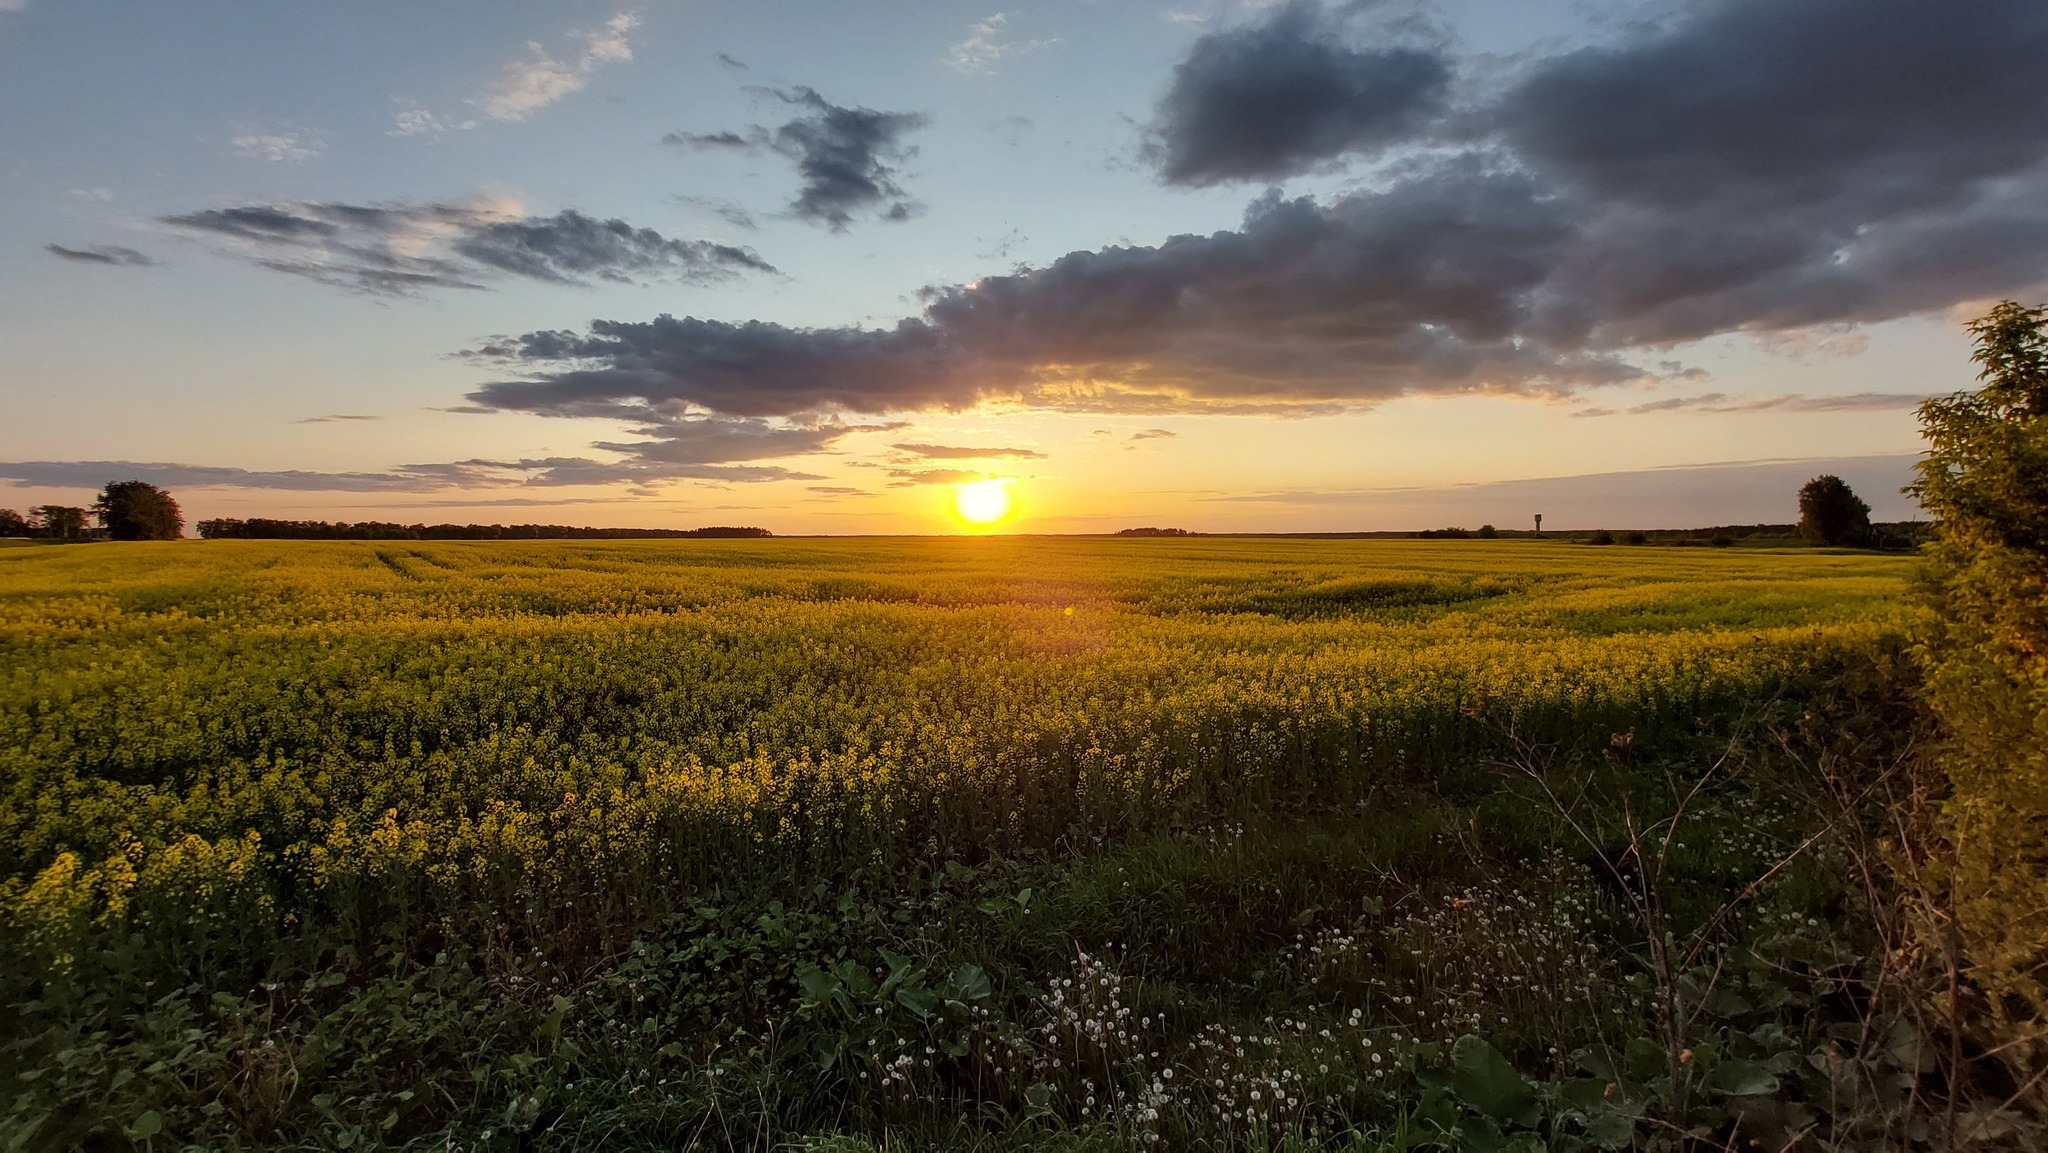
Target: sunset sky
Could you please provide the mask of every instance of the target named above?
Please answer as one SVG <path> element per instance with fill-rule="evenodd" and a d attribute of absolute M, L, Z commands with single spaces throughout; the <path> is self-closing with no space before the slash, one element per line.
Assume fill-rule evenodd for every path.
<path fill-rule="evenodd" d="M 1885 519 L 1904 517 L 1918 400 L 1972 383 L 1961 322 L 2001 297 L 2048 297 L 2048 7 L 2037 0 L 1441 0 L 1435 3 L 829 2 L 822 0 L 285 4 L 0 0 L 0 507 L 85 502 L 107 481 L 136 477 L 171 488 L 189 515 L 648 525 L 759 524 L 780 533 L 950 532 L 956 482 L 1014 477 L 1015 531 L 1086 532 L 1146 524 L 1218 531 L 1415 529 L 1450 524 L 1649 527 L 1793 520 L 1797 484 L 1820 471 L 1844 475 Z"/>

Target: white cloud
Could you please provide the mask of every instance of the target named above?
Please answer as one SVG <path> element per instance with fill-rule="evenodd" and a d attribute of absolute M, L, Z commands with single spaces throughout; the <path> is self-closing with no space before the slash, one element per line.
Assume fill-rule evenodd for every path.
<path fill-rule="evenodd" d="M 582 34 L 583 46 L 572 60 L 556 60 L 539 42 L 528 42 L 526 54 L 507 63 L 492 88 L 473 102 L 494 120 L 519 121 L 583 88 L 591 72 L 601 65 L 629 61 L 632 55 L 629 34 L 639 23 L 638 13 L 627 11 L 616 14 L 600 28 Z"/>
<path fill-rule="evenodd" d="M 16 12 L 24 10 L 28 0 L 0 0 L 0 12 Z"/>
<path fill-rule="evenodd" d="M 968 36 L 948 49 L 947 60 L 951 67 L 963 73 L 989 72 L 1000 59 L 1018 55 L 1056 43 L 1051 40 L 1005 41 L 1002 36 L 1008 17 L 999 12 L 971 26 Z"/>
<path fill-rule="evenodd" d="M 303 162 L 317 157 L 325 150 L 325 140 L 319 132 L 294 128 L 280 128 L 263 131 L 250 131 L 237 134 L 229 142 L 230 148 L 245 158 L 276 162 Z"/>
<path fill-rule="evenodd" d="M 394 114 L 394 127 L 387 131 L 387 135 L 396 136 L 439 135 L 447 132 L 467 130 L 475 127 L 478 122 L 472 119 L 457 121 L 444 119 L 416 102 L 405 98 L 398 98 L 397 102 L 402 106 Z"/>

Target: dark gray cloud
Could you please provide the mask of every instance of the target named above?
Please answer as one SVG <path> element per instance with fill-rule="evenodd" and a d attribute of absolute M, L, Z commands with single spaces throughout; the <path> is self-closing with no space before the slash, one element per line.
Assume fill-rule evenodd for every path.
<path fill-rule="evenodd" d="M 471 396 L 483 406 L 560 413 L 584 404 L 679 403 L 751 418 L 963 409 L 991 399 L 1059 410 L 1134 413 L 1337 410 L 1416 393 L 1568 394 L 1595 385 L 1686 373 L 1666 364 L 1671 344 L 1722 333 L 1771 334 L 1892 319 L 2002 295 L 2027 295 L 2048 281 L 2048 114 L 2048 6 L 2033 0 L 1707 0 L 1668 24 L 1608 45 L 1537 60 L 1459 113 L 1461 144 L 1418 135 L 1423 148 L 1358 190 L 1323 201 L 1263 195 L 1234 230 L 1072 253 L 1045 266 L 924 291 L 922 311 L 888 328 L 811 328 L 666 317 L 525 334 L 476 351 L 510 372 Z"/>
<path fill-rule="evenodd" d="M 787 212 L 795 217 L 842 232 L 860 217 L 899 221 L 913 217 L 920 208 L 897 182 L 901 164 L 916 153 L 903 139 L 930 122 L 923 114 L 834 105 L 808 86 L 789 89 L 754 88 L 749 90 L 803 110 L 802 114 L 772 129 L 756 125 L 748 134 L 727 131 L 699 134 L 676 132 L 663 137 L 667 143 L 697 148 L 769 149 L 795 163 L 802 183 Z"/>
<path fill-rule="evenodd" d="M 1583 206 L 1582 239 L 1555 277 L 1538 326 L 1548 337 L 1611 344 L 1683 340 L 1734 328 L 1772 330 L 1829 322 L 1875 320 L 2039 284 L 2048 252 L 2048 184 L 2041 166 L 2048 144 L 2048 7 L 2028 0 L 1976 0 L 1964 6 L 1929 0 L 1723 0 L 1698 6 L 1677 26 L 1616 45 L 1586 49 L 1542 62 L 1482 115 L 1501 145 L 1542 176 L 1555 194 Z"/>
<path fill-rule="evenodd" d="M 991 447 L 947 446 L 924 443 L 899 443 L 890 445 L 893 449 L 927 459 L 948 459 L 963 460 L 1004 458 L 1025 459 L 1046 459 L 1045 454 L 1033 450 L 1011 447 Z"/>
<path fill-rule="evenodd" d="M 622 455 L 624 466 L 664 475 L 677 468 L 690 469 L 833 452 L 839 440 L 856 433 L 892 431 L 903 426 L 899 423 L 851 425 L 836 421 L 782 423 L 752 418 L 704 415 L 693 413 L 671 416 L 658 409 L 639 410 L 629 406 L 614 411 L 635 423 L 630 432 L 637 439 L 594 442 L 593 447 Z M 566 415 L 598 415 L 601 410 L 591 409 Z"/>
<path fill-rule="evenodd" d="M 1346 42 L 1342 19 L 1314 0 L 1291 0 L 1255 24 L 1202 36 L 1177 68 L 1151 128 L 1148 156 L 1169 184 L 1204 185 L 1227 181 L 1269 181 L 1297 175 L 1349 154 L 1368 153 L 1407 141 L 1445 109 L 1452 86 L 1452 67 L 1440 50 L 1426 47 L 1356 47 Z"/>
<path fill-rule="evenodd" d="M 1521 339 L 1535 292 L 1572 238 L 1570 224 L 1520 174 L 1477 170 L 1474 161 L 1328 206 L 1267 198 L 1253 205 L 1241 230 L 1172 238 L 1162 245 L 1072 253 L 1049 266 L 928 292 L 924 313 L 886 329 L 806 329 L 761 322 L 734 323 L 664 316 L 648 322 L 596 321 L 587 333 L 543 330 L 476 349 L 480 358 L 527 371 L 527 378 L 487 384 L 470 398 L 491 407 L 552 412 L 590 402 L 677 401 L 744 416 L 787 416 L 820 411 L 878 412 L 965 408 L 995 398 L 1073 411 L 1298 411 L 1373 402 L 1408 392 L 1505 388 L 1552 392 L 1641 375 L 1612 356 L 1557 349 Z"/>
<path fill-rule="evenodd" d="M 77 249 L 51 243 L 45 246 L 47 252 L 69 261 L 114 266 L 150 266 L 156 263 L 152 258 L 132 248 L 110 245 L 100 245 Z"/>
<path fill-rule="evenodd" d="M 491 280 L 513 277 L 561 284 L 667 279 L 703 284 L 774 269 L 750 250 L 706 241 L 673 239 L 617 219 L 600 220 L 569 209 L 548 217 L 525 217 L 514 208 L 477 203 L 360 205 L 307 203 L 232 207 L 164 217 L 163 224 L 220 243 L 230 253 L 271 269 L 362 292 L 397 296 L 435 288 L 481 289 Z"/>
<path fill-rule="evenodd" d="M 1162 428 L 1148 428 L 1132 434 L 1129 439 L 1135 441 L 1176 438 L 1178 433 Z"/>

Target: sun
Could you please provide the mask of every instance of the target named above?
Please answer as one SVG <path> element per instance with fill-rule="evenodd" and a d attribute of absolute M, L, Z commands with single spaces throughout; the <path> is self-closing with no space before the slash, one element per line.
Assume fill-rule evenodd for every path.
<path fill-rule="evenodd" d="M 955 507 L 960 517 L 970 525 L 985 526 L 999 522 L 1011 512 L 1012 501 L 1009 489 L 1012 482 L 1009 478 L 996 478 L 957 485 L 955 493 Z"/>

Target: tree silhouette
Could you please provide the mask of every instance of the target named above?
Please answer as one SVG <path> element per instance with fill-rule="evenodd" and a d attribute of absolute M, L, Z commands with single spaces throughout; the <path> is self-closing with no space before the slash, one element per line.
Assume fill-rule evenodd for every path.
<path fill-rule="evenodd" d="M 138 480 L 107 484 L 92 509 L 99 521 L 113 539 L 122 541 L 173 540 L 180 538 L 183 525 L 182 513 L 178 504 L 165 490 Z"/>
<path fill-rule="evenodd" d="M 1868 505 L 1855 495 L 1852 489 L 1836 475 L 1823 475 L 1813 479 L 1801 488 L 1798 499 L 1801 516 L 1798 528 L 1799 534 L 1810 543 L 1827 547 L 1860 546 L 1870 542 L 1872 535 Z"/>
<path fill-rule="evenodd" d="M 72 539 L 84 537 L 87 531 L 87 510 L 76 506 L 43 505 L 32 508 L 30 512 L 34 520 L 33 527 L 37 536 L 61 539 Z"/>

